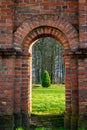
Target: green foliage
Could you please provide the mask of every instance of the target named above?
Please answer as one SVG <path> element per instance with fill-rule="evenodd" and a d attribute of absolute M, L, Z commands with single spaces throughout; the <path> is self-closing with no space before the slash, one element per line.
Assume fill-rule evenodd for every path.
<path fill-rule="evenodd" d="M 48 71 L 45 70 L 42 76 L 42 86 L 44 87 L 48 87 L 52 84 L 51 83 L 50 77 Z"/>

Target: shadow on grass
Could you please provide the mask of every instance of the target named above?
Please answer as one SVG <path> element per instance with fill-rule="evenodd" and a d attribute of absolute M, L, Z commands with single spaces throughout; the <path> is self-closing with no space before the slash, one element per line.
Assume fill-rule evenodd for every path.
<path fill-rule="evenodd" d="M 58 115 L 50 115 L 52 114 L 46 115 L 36 115 L 32 114 L 31 118 L 31 122 L 30 129 L 32 130 L 36 130 L 36 128 L 43 128 L 47 130 L 58 130 L 60 128 L 64 128 L 64 114 Z"/>

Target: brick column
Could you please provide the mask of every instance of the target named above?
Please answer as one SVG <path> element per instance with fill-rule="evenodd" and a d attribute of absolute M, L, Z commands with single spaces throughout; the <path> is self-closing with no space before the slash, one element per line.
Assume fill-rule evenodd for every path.
<path fill-rule="evenodd" d="M 0 56 L 1 54 L 0 59 L 0 85 L 1 83 L 0 88 L 0 129 L 4 129 L 6 128 L 10 130 L 12 130 L 14 126 L 13 118 L 14 98 L 14 87 L 13 89 L 14 83 L 14 59 L 15 59 L 13 55 L 11 55 L 5 54 L 7 55 L 2 54 L 1 49 L 2 48 L 10 48 L 12 47 L 13 37 L 13 26 L 14 10 L 14 4 L 13 0 L 0 0 Z M 4 121 L 4 125 L 3 123 Z M 3 51 L 4 53 L 4 50 Z"/>
<path fill-rule="evenodd" d="M 21 94 L 22 82 L 22 55 L 20 56 L 21 55 L 17 55 L 16 57 L 15 55 L 15 75 L 14 90 L 14 119 L 15 129 L 21 126 L 22 126 L 22 122 L 21 107 Z"/>
<path fill-rule="evenodd" d="M 14 74 L 15 76 L 14 71 L 14 58 L 15 60 L 14 56 L 1 56 L 0 59 L 0 129 L 4 129 L 6 128 L 8 129 L 9 127 L 9 130 L 12 130 L 14 126 L 14 115 L 13 117 L 14 109 Z"/>
<path fill-rule="evenodd" d="M 79 90 L 79 127 L 87 129 L 87 104 L 86 106 L 87 102 L 87 92 L 86 94 L 87 90 L 87 77 L 86 79 L 87 71 L 86 65 L 87 63 L 87 58 L 83 55 L 82 57 L 82 54 L 80 58 L 79 56 L 78 70 L 78 74 Z M 87 0 L 79 0 L 79 35 L 80 43 L 80 47 L 85 49 L 86 47 L 87 49 Z"/>
<path fill-rule="evenodd" d="M 71 130 L 77 130 L 78 126 L 78 110 L 79 112 L 78 105 L 79 107 L 78 103 L 79 105 L 78 100 L 78 59 L 76 55 L 73 57 L 71 55 L 71 66 L 70 64 L 71 70 L 71 91 L 72 89 L 71 96 L 71 107 L 72 111 L 71 120 Z"/>
<path fill-rule="evenodd" d="M 86 58 L 82 58 L 81 60 L 81 58 L 79 59 L 78 68 L 78 75 L 79 89 L 79 127 L 82 128 L 87 129 L 87 56 Z"/>
<path fill-rule="evenodd" d="M 78 63 L 77 56 L 73 56 L 73 52 L 69 54 L 69 53 L 68 51 L 67 54 L 66 53 L 64 57 L 65 59 L 66 76 L 66 104 L 65 119 L 65 128 L 71 130 L 77 130 L 78 124 Z"/>
<path fill-rule="evenodd" d="M 29 117 L 31 113 L 31 111 L 32 105 L 31 107 L 32 103 L 31 105 L 31 99 L 32 91 L 31 93 L 32 87 L 32 80 L 31 82 L 32 78 L 32 74 L 31 63 L 31 59 L 32 59 L 31 55 L 24 55 L 22 59 L 22 81 L 21 96 L 21 105 L 22 119 L 22 125 L 27 128 L 29 127 Z"/>
<path fill-rule="evenodd" d="M 68 56 L 64 56 L 65 62 L 65 68 L 66 72 L 65 79 L 65 87 L 66 91 L 65 93 L 66 101 L 66 105 L 65 116 L 64 120 L 65 118 L 64 124 L 66 129 L 70 129 L 71 125 L 71 74 L 70 69 L 71 71 L 70 64 L 70 57 Z"/>

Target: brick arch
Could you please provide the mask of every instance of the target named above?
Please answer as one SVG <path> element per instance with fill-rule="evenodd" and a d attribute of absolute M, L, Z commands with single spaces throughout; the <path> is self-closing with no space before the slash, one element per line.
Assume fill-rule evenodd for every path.
<path fill-rule="evenodd" d="M 70 49 L 67 38 L 66 37 L 62 32 L 55 28 L 48 26 L 43 26 L 36 28 L 33 30 L 32 29 L 32 33 L 31 31 L 24 40 L 22 46 L 23 50 L 23 54 L 24 52 L 26 54 L 28 51 L 36 41 L 37 40 L 41 39 L 39 38 L 48 37 L 53 37 L 54 38 L 61 43 L 64 49 Z"/>
<path fill-rule="evenodd" d="M 61 44 L 63 41 L 63 40 L 67 41 L 68 50 L 69 49 L 73 50 L 72 51 L 77 49 L 78 47 L 78 42 L 79 44 L 78 38 L 78 34 L 77 32 L 71 24 L 64 19 L 59 17 L 60 16 L 54 15 L 35 15 L 37 16 L 33 16 L 30 18 L 25 20 L 17 29 L 14 34 L 14 46 L 17 46 L 22 48 L 23 44 L 25 40 L 26 39 L 27 39 L 25 43 L 32 41 L 36 37 L 40 37 L 40 36 L 45 34 L 46 36 L 46 34 L 56 38 L 56 39 L 60 41 L 62 40 Z"/>
<path fill-rule="evenodd" d="M 15 32 L 14 35 L 14 44 L 13 46 L 17 49 L 21 49 L 23 55 L 20 58 L 20 55 L 16 57 L 15 64 L 15 78 L 17 81 L 14 86 L 15 86 L 14 99 L 15 100 L 14 107 L 15 113 L 19 113 L 21 112 L 23 120 L 22 124 L 23 124 L 28 127 L 29 122 L 27 117 L 31 112 L 32 102 L 31 104 L 32 88 L 32 84 L 31 86 L 32 80 L 32 72 L 31 74 L 32 68 L 32 55 L 29 55 L 29 50 L 31 54 L 31 48 L 34 43 L 37 40 L 43 37 L 52 37 L 54 38 L 61 43 L 64 48 L 65 52 L 71 51 L 69 55 L 69 53 L 64 57 L 65 61 L 66 75 L 65 79 L 66 81 L 66 107 L 65 122 L 66 126 L 67 124 L 69 125 L 68 128 L 70 129 L 71 121 L 73 125 L 73 121 L 77 126 L 77 116 L 75 120 L 69 119 L 78 113 L 78 93 L 74 93 L 77 91 L 78 91 L 78 85 L 77 68 L 77 63 L 76 59 L 71 58 L 72 54 L 74 50 L 78 49 L 78 42 L 79 44 L 78 38 L 78 34 L 72 25 L 65 20 L 55 15 L 37 15 L 39 16 L 34 16 L 29 19 L 25 20 Z M 19 101 L 17 98 L 19 95 Z M 26 123 L 25 120 L 25 116 L 26 118 Z M 18 90 L 19 88 L 19 92 Z"/>

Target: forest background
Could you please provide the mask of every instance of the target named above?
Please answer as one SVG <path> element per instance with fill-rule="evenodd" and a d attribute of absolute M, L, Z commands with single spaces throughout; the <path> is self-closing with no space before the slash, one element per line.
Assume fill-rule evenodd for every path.
<path fill-rule="evenodd" d="M 65 70 L 64 59 L 62 55 L 63 49 L 63 48 L 59 42 L 52 38 L 48 37 L 40 39 L 37 43 L 33 45 L 32 50 L 33 57 L 32 60 L 32 78 L 33 84 L 40 84 L 41 82 L 41 78 L 44 71 L 47 70 L 49 74 L 51 79 L 51 83 L 54 84 L 61 84 L 65 83 L 64 76 L 65 78 Z"/>

